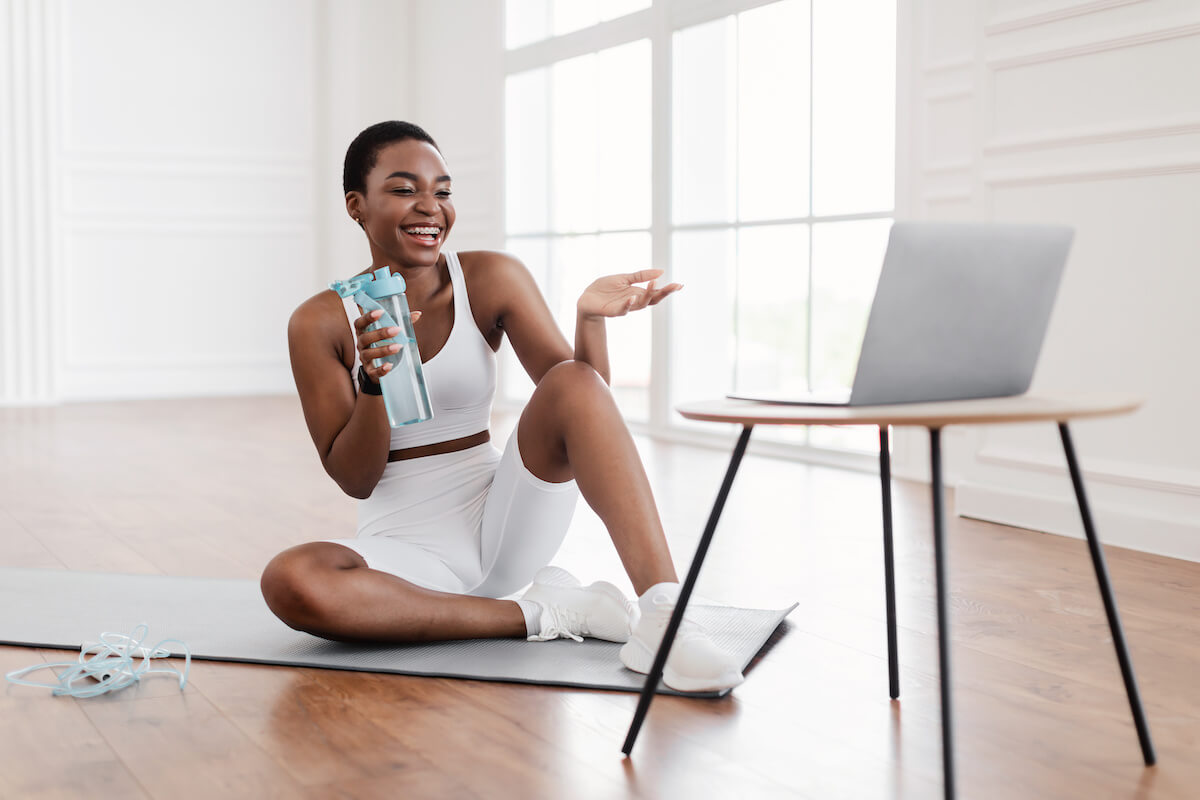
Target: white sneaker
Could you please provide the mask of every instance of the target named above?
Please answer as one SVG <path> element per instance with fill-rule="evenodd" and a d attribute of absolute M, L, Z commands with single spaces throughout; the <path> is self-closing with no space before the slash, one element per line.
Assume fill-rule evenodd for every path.
<path fill-rule="evenodd" d="M 532 585 L 520 599 L 538 603 L 541 607 L 539 633 L 528 636 L 528 641 L 546 641 L 562 637 L 582 641 L 583 636 L 616 642 L 625 642 L 629 640 L 635 613 L 632 605 L 615 585 L 601 580 L 585 587 L 567 571 L 558 567 L 548 566 L 537 571 Z"/>
<path fill-rule="evenodd" d="M 716 646 L 699 625 L 688 620 L 685 612 L 664 668 L 663 682 L 672 689 L 685 692 L 720 691 L 740 685 L 744 679 L 738 664 L 732 656 Z M 639 602 L 642 613 L 630 639 L 619 651 L 620 661 L 629 669 L 646 675 L 650 672 L 658 649 L 675 607 L 675 598 L 664 593 L 644 596 Z"/>

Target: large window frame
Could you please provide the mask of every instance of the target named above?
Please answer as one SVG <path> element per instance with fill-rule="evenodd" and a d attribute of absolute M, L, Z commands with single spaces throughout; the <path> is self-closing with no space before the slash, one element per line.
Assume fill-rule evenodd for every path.
<path fill-rule="evenodd" d="M 895 201 L 891 209 L 858 214 L 814 215 L 810 197 L 807 215 L 764 222 L 735 220 L 730 222 L 681 224 L 672 220 L 672 174 L 674 37 L 676 32 L 774 3 L 778 0 L 653 0 L 652 6 L 615 19 L 506 50 L 504 61 L 505 77 L 554 65 L 558 62 L 643 40 L 649 40 L 651 68 L 651 210 L 649 231 L 652 265 L 671 271 L 673 234 L 682 230 L 743 230 L 759 226 L 787 223 L 811 226 L 831 222 L 892 219 L 896 216 Z M 653 310 L 651 326 L 651 373 L 647 422 L 630 422 L 632 429 L 656 438 L 709 446 L 725 446 L 734 432 L 715 428 L 711 431 L 684 424 L 672 406 L 670 394 L 671 301 Z M 759 453 L 865 470 L 877 469 L 877 454 L 817 445 L 762 441 L 760 436 L 753 446 Z M 811 125 L 812 90 L 809 95 Z"/>

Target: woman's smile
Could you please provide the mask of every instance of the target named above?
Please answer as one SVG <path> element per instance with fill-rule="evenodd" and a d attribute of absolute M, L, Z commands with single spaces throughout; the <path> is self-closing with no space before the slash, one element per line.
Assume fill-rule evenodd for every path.
<path fill-rule="evenodd" d="M 418 225 L 400 228 L 404 234 L 421 246 L 430 247 L 436 247 L 440 242 L 443 229 L 439 226 L 433 225 Z"/>

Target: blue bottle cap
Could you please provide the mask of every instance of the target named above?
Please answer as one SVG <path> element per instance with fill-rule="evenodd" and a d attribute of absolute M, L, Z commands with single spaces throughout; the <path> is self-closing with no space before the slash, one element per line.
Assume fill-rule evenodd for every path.
<path fill-rule="evenodd" d="M 385 266 L 373 272 L 374 279 L 363 287 L 367 295 L 376 299 L 406 292 L 406 284 L 404 278 L 398 274 L 391 274 L 389 268 Z"/>

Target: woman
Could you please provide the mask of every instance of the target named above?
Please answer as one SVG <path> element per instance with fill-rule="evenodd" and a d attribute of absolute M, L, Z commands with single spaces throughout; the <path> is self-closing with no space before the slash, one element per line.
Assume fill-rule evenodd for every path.
<path fill-rule="evenodd" d="M 519 261 L 499 252 L 453 252 L 442 248 L 455 220 L 448 169 L 434 140 L 415 124 L 385 121 L 363 131 L 348 148 L 344 170 L 345 208 L 366 234 L 373 261 L 364 273 L 385 266 L 404 277 L 435 418 L 394 430 L 389 427 L 378 383 L 391 366 L 374 362 L 400 348 L 378 343 L 399 332 L 394 328 L 365 332 L 380 312 L 364 314 L 352 301 L 325 290 L 298 306 L 288 325 L 291 362 L 306 422 L 325 469 L 345 492 L 360 499 L 358 537 L 307 543 L 282 552 L 269 563 L 260 582 L 268 607 L 291 627 L 334 640 L 409 641 L 520 636 L 536 641 L 589 636 L 625 643 L 619 656 L 627 668 L 647 673 L 680 589 L 648 482 L 633 443 L 610 393 L 605 320 L 656 304 L 681 287 L 654 285 L 659 269 L 600 278 L 579 297 L 575 348 L 569 346 L 530 275 Z M 580 493 L 606 526 L 639 598 L 640 616 L 614 585 L 601 581 L 585 587 L 564 570 L 546 566 L 562 542 Z M 739 666 L 690 622 L 675 644 L 663 679 L 682 692 L 722 689 L 742 682 Z M 495 353 L 506 336 L 536 387 L 502 453 L 490 444 L 489 417 L 495 389 Z M 532 582 L 518 600 L 499 599 Z"/>

